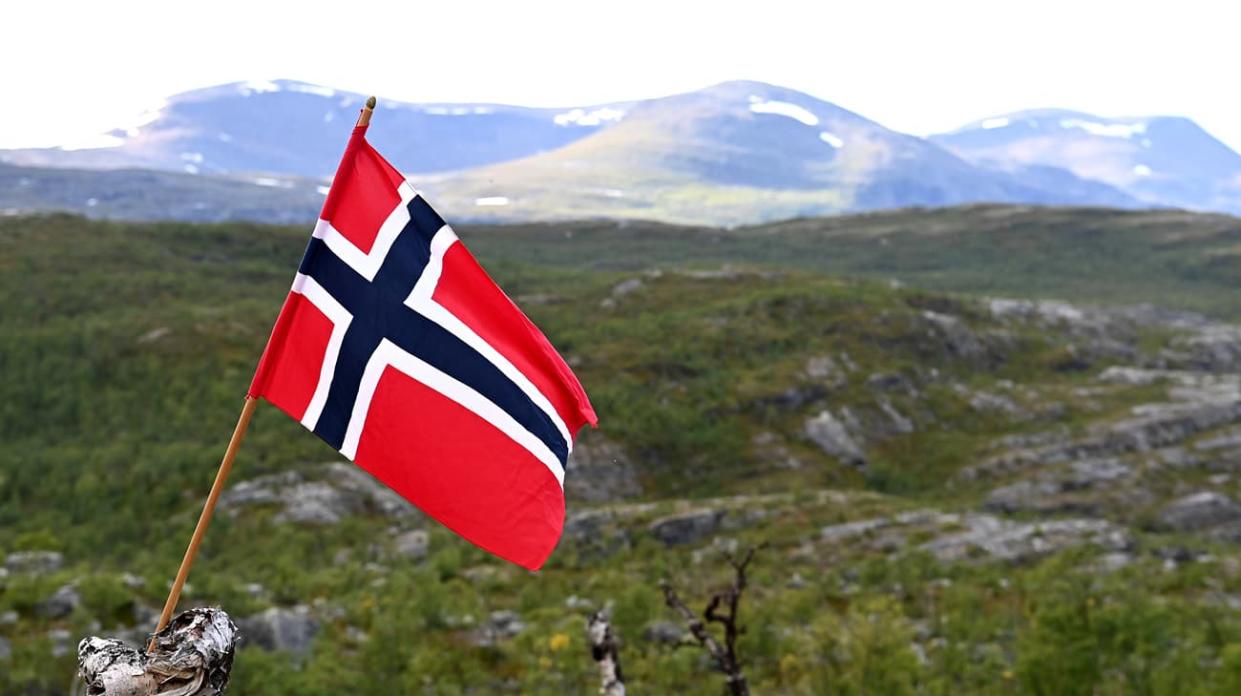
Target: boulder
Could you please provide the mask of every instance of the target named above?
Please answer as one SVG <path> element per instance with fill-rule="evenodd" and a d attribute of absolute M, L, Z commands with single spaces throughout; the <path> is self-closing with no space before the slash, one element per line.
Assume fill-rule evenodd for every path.
<path fill-rule="evenodd" d="M 965 560 L 976 557 L 990 558 L 1015 562 L 1023 562 L 1073 546 L 1095 544 L 1109 551 L 1125 551 L 1132 547 L 1132 540 L 1124 529 L 1104 520 L 1084 519 L 1067 519 L 1033 523 L 1016 523 L 988 515 L 970 515 L 960 518 L 965 530 L 950 533 L 924 543 L 920 547 L 944 562 Z"/>
<path fill-rule="evenodd" d="M 682 642 L 686 632 L 682 626 L 669 621 L 655 621 L 647 624 L 643 630 L 642 635 L 645 640 L 666 645 L 674 645 Z"/>
<path fill-rule="evenodd" d="M 242 638 L 245 643 L 251 643 L 267 650 L 286 651 L 300 656 L 308 653 L 319 630 L 319 623 L 311 614 L 309 607 L 302 605 L 289 608 L 274 607 L 238 621 Z"/>
<path fill-rule="evenodd" d="M 832 357 L 825 355 L 810 357 L 802 370 L 806 378 L 821 383 L 829 389 L 838 389 L 847 385 L 848 381 L 847 375 Z"/>
<path fill-rule="evenodd" d="M 469 642 L 477 646 L 483 647 L 496 645 L 499 641 L 513 638 L 525 629 L 526 625 L 515 611 L 508 610 L 499 610 L 491 613 L 485 623 L 469 633 L 468 638 Z"/>
<path fill-rule="evenodd" d="M 63 557 L 61 553 L 52 551 L 24 551 L 7 554 L 4 565 L 5 569 L 15 574 L 25 573 L 30 574 L 45 574 L 59 570 L 63 564 Z"/>
<path fill-rule="evenodd" d="M 363 514 L 376 514 L 396 518 L 405 517 L 413 512 L 412 506 L 391 490 L 357 467 L 346 463 L 335 462 L 319 468 L 315 479 L 310 479 L 301 472 L 289 471 L 262 476 L 240 483 L 225 491 L 220 501 L 221 510 L 233 516 L 248 506 L 274 505 L 280 508 L 274 518 L 277 522 L 289 522 L 328 525 L 335 524 L 345 517 Z"/>
<path fill-rule="evenodd" d="M 652 521 L 648 530 L 657 538 L 668 546 L 693 543 L 713 535 L 719 528 L 725 514 L 723 510 L 707 508 L 668 516 Z"/>
<path fill-rule="evenodd" d="M 488 622 L 490 627 L 498 637 L 509 638 L 516 636 L 525 629 L 525 624 L 516 612 L 508 610 L 493 611 L 489 616 Z"/>
<path fill-rule="evenodd" d="M 866 460 L 861 448 L 849 433 L 845 425 L 827 409 L 806 420 L 803 430 L 805 436 L 817 445 L 821 450 L 848 465 L 860 468 L 865 466 Z"/>
<path fill-rule="evenodd" d="M 922 317 L 929 329 L 936 334 L 951 356 L 961 358 L 975 358 L 986 354 L 986 347 L 966 324 L 957 317 L 928 310 L 923 310 Z"/>
<path fill-rule="evenodd" d="M 1159 513 L 1159 520 L 1162 525 L 1176 531 L 1198 531 L 1236 522 L 1241 521 L 1241 505 L 1226 496 L 1211 491 L 1201 491 L 1178 499 L 1165 506 Z"/>
<path fill-rule="evenodd" d="M 640 495 L 642 491 L 635 468 L 622 447 L 607 439 L 589 432 L 575 445 L 567 463 L 564 482 L 566 498 L 572 502 L 608 502 L 632 498 Z"/>
<path fill-rule="evenodd" d="M 81 603 L 81 597 L 76 587 L 72 584 L 67 584 L 61 587 L 39 604 L 38 613 L 46 618 L 57 619 L 70 615 Z"/>
<path fill-rule="evenodd" d="M 400 534 L 394 541 L 394 550 L 398 555 L 415 560 L 423 560 L 429 553 L 429 534 L 423 530 L 412 530 Z"/>

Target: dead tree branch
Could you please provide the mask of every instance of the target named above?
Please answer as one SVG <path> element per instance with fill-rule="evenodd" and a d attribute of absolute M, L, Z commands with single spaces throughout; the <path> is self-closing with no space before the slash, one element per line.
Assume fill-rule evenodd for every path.
<path fill-rule="evenodd" d="M 625 696 L 625 687 L 618 654 L 618 644 L 612 629 L 607 609 L 593 613 L 588 620 L 587 631 L 593 658 L 596 662 L 599 670 L 601 687 L 599 693 L 604 696 Z"/>
<path fill-rule="evenodd" d="M 166 628 L 155 635 L 153 651 L 149 652 L 129 646 L 117 640 L 92 637 L 82 640 L 78 648 L 79 673 L 86 686 L 88 696 L 215 696 L 222 693 L 229 680 L 238 633 L 237 628 L 222 609 L 200 608 L 184 612 L 173 619 Z"/>
<path fill-rule="evenodd" d="M 753 547 L 739 560 L 730 554 L 727 560 L 734 570 L 734 577 L 731 585 L 713 594 L 700 618 L 682 601 L 667 580 L 660 583 L 667 606 L 682 616 L 691 635 L 708 652 L 718 671 L 725 675 L 727 687 L 731 696 L 749 696 L 748 684 L 743 672 L 736 648 L 738 639 L 744 632 L 744 627 L 738 621 L 741 597 L 748 584 L 746 571 L 759 547 Z M 707 623 L 718 623 L 723 627 L 724 637 L 723 644 L 708 630 Z"/>

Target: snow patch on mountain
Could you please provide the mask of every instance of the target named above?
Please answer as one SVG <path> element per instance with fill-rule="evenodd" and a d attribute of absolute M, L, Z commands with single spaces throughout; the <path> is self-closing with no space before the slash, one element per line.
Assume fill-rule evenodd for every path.
<path fill-rule="evenodd" d="M 555 124 L 561 126 L 575 125 L 582 126 L 599 126 L 606 122 L 616 122 L 621 120 L 625 114 L 623 110 L 607 107 L 601 107 L 590 111 L 580 108 L 574 108 L 569 111 L 558 114 L 553 117 Z"/>
<path fill-rule="evenodd" d="M 267 187 L 289 189 L 293 188 L 293 183 L 290 181 L 267 177 L 257 177 L 250 180 L 257 185 Z"/>
<path fill-rule="evenodd" d="M 787 102 L 765 100 L 756 96 L 750 96 L 749 110 L 754 113 L 779 115 L 794 119 L 808 126 L 815 126 L 819 124 L 818 117 L 803 107 Z"/>
<path fill-rule="evenodd" d="M 998 117 L 994 118 L 988 118 L 981 122 L 981 128 L 985 130 L 990 130 L 1005 127 L 1010 124 L 1010 119 L 1005 117 Z"/>
<path fill-rule="evenodd" d="M 330 98 L 335 96 L 336 91 L 330 88 L 311 84 L 299 83 L 294 83 L 289 85 L 290 90 L 296 92 L 310 94 L 323 97 Z"/>
<path fill-rule="evenodd" d="M 240 87 L 243 96 L 249 96 L 253 94 L 257 94 L 281 91 L 281 87 L 277 84 L 269 80 L 253 80 L 243 83 Z"/>
<path fill-rule="evenodd" d="M 1071 129 L 1080 129 L 1097 136 L 1129 139 L 1136 135 L 1144 134 L 1147 126 L 1145 122 L 1127 123 L 1103 123 L 1081 119 L 1072 118 L 1059 120 L 1059 124 L 1062 128 Z"/>
<path fill-rule="evenodd" d="M 835 149 L 839 149 L 844 146 L 844 141 L 839 136 L 827 131 L 823 131 L 819 133 L 819 139 Z"/>
<path fill-rule="evenodd" d="M 452 107 L 442 106 L 424 107 L 423 113 L 434 115 L 451 115 L 455 116 L 464 115 L 479 115 L 492 113 L 493 109 L 489 107 L 477 106 L 456 106 Z"/>

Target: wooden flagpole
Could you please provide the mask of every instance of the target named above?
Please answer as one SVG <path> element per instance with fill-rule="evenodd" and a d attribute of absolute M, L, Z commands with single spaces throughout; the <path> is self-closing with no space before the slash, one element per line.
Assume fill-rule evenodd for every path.
<path fill-rule="evenodd" d="M 247 395 L 241 413 L 186 551 L 161 614 L 155 633 L 162 631 L 168 624 L 179 600 L 183 588 L 204 536 L 242 440 L 245 434 L 258 402 L 258 397 Z M 376 104 L 376 98 L 372 95 L 367 101 L 358 118 L 356 126 L 368 126 Z M 147 651 L 154 649 L 155 642 L 152 638 Z"/>
<path fill-rule="evenodd" d="M 179 569 L 162 612 L 155 632 L 157 633 L 166 627 L 177 604 L 190 569 L 196 557 L 202 540 L 228 476 L 241 441 L 245 434 L 258 402 L 257 397 L 247 395 L 239 419 L 229 443 Z M 153 638 L 148 649 L 155 647 Z"/>
<path fill-rule="evenodd" d="M 377 101 L 375 96 L 371 96 L 367 100 L 363 109 L 362 109 L 356 124 L 357 127 L 366 126 L 368 125 L 373 114 L 373 111 L 376 106 Z"/>

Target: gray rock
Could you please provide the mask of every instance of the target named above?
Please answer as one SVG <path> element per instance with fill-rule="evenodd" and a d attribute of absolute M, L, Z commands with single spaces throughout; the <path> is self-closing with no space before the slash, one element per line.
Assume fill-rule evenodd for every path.
<path fill-rule="evenodd" d="M 14 610 L 7 610 L 0 613 L 0 626 L 6 626 L 15 625 L 19 619 L 18 613 Z"/>
<path fill-rule="evenodd" d="M 1159 513 L 1159 520 L 1162 525 L 1177 531 L 1197 531 L 1241 521 L 1241 506 L 1229 498 L 1215 492 L 1203 491 L 1177 499 L 1165 506 Z"/>
<path fill-rule="evenodd" d="M 429 553 L 429 534 L 423 530 L 411 530 L 396 537 L 394 541 L 394 550 L 398 555 L 415 560 L 423 560 Z"/>
<path fill-rule="evenodd" d="M 849 433 L 844 424 L 827 409 L 806 420 L 803 430 L 805 436 L 817 445 L 821 450 L 848 465 L 861 468 L 865 466 L 866 460 L 861 448 Z"/>
<path fill-rule="evenodd" d="M 914 432 L 915 426 L 913 422 L 898 412 L 886 398 L 880 398 L 877 403 L 880 409 L 891 421 L 892 427 L 897 434 L 908 434 Z"/>
<path fill-rule="evenodd" d="M 342 462 L 334 462 L 327 465 L 324 470 L 327 479 L 338 488 L 358 496 L 364 501 L 365 511 L 393 518 L 402 518 L 415 514 L 416 508 L 390 488 L 380 482 L 364 470 L 353 464 Z"/>
<path fill-rule="evenodd" d="M 1132 540 L 1126 531 L 1107 521 L 1086 519 L 1068 519 L 1034 523 L 1017 523 L 986 515 L 970 515 L 961 518 L 966 530 L 948 534 L 922 544 L 921 548 L 931 553 L 941 561 L 962 561 L 979 556 L 1015 562 L 1023 562 L 1073 546 L 1085 544 L 1095 544 L 1109 551 L 1124 551 L 1132 547 Z"/>
<path fill-rule="evenodd" d="M 891 392 L 901 392 L 912 394 L 916 392 L 915 386 L 909 378 L 902 374 L 898 373 L 873 373 L 866 379 L 866 385 L 870 388 L 878 391 Z"/>
<path fill-rule="evenodd" d="M 411 514 L 414 508 L 394 492 L 357 467 L 349 464 L 334 462 L 318 469 L 319 480 L 308 480 L 301 472 L 291 471 L 268 475 L 242 482 L 225 492 L 220 501 L 220 509 L 233 516 L 246 507 L 260 505 L 275 505 L 281 508 L 275 517 L 275 521 L 328 525 L 337 523 L 345 517 L 363 514 L 377 514 L 398 518 Z"/>
<path fill-rule="evenodd" d="M 631 278 L 619 283 L 612 288 L 611 292 L 612 298 L 620 298 L 632 293 L 643 287 L 644 284 L 641 278 Z"/>
<path fill-rule="evenodd" d="M 576 444 L 568 460 L 564 482 L 566 497 L 573 502 L 610 502 L 639 496 L 642 491 L 635 468 L 623 449 L 615 443 L 593 433 L 586 433 Z"/>
<path fill-rule="evenodd" d="M 60 588 L 38 605 L 38 614 L 48 618 L 57 619 L 65 617 L 72 613 L 81 603 L 81 597 L 74 584 L 66 584 Z"/>
<path fill-rule="evenodd" d="M 682 642 L 686 632 L 682 626 L 669 621 L 654 621 L 646 625 L 643 630 L 642 635 L 645 640 L 666 645 L 674 645 Z"/>
<path fill-rule="evenodd" d="M 7 570 L 15 574 L 45 574 L 59 570 L 63 564 L 63 557 L 61 553 L 52 551 L 24 551 L 7 554 L 4 566 Z"/>
<path fill-rule="evenodd" d="M 296 485 L 284 499 L 285 509 L 274 517 L 275 521 L 317 524 L 336 524 L 344 517 L 362 512 L 363 507 L 362 500 L 336 488 L 325 482 L 308 482 Z"/>
<path fill-rule="evenodd" d="M 54 628 L 48 631 L 47 636 L 52 643 L 51 652 L 53 656 L 58 658 L 68 654 L 70 650 L 70 643 L 72 636 L 68 629 L 60 628 Z"/>
<path fill-rule="evenodd" d="M 6 661 L 11 657 L 12 653 L 11 645 L 9 641 L 3 637 L 0 637 L 0 661 Z"/>
<path fill-rule="evenodd" d="M 503 640 L 511 639 L 525 630 L 526 625 L 515 611 L 507 610 L 499 610 L 491 613 L 488 617 L 487 621 L 469 634 L 469 641 L 476 646 L 493 646 Z"/>
<path fill-rule="evenodd" d="M 821 529 L 820 538 L 825 543 L 834 544 L 854 539 L 892 524 L 892 520 L 888 518 L 877 518 L 826 526 Z"/>
<path fill-rule="evenodd" d="M 1185 355 L 1185 361 L 1190 367 L 1213 372 L 1241 372 L 1241 326 L 1216 324 L 1201 327 L 1196 334 L 1178 338 L 1173 346 Z"/>
<path fill-rule="evenodd" d="M 570 540 L 586 555 L 599 558 L 605 558 L 630 546 L 630 539 L 627 530 L 619 524 L 615 514 L 609 510 L 588 510 L 570 512 L 565 520 L 564 537 Z"/>
<path fill-rule="evenodd" d="M 939 335 L 940 340 L 951 355 L 966 358 L 974 358 L 986 354 L 986 347 L 970 329 L 957 317 L 928 310 L 924 310 L 921 315 L 930 328 Z"/>
<path fill-rule="evenodd" d="M 997 413 L 1012 416 L 1018 416 L 1023 414 L 1022 409 L 1009 397 L 984 391 L 976 391 L 969 395 L 969 405 L 976 411 L 986 413 Z"/>
<path fill-rule="evenodd" d="M 1021 481 L 995 489 L 988 494 L 984 501 L 984 508 L 1009 513 L 1026 510 L 1044 513 L 1058 512 L 1097 513 L 1099 506 L 1094 498 L 1083 498 L 1080 494 L 1093 489 L 1104 483 L 1114 483 L 1131 474 L 1130 468 L 1119 460 L 1108 458 L 1083 460 L 1072 462 L 1065 468 L 1043 472 L 1034 478 Z M 1104 493 L 1113 492 L 1110 486 L 1104 487 Z M 1065 494 L 1079 494 L 1074 497 L 1065 498 Z"/>
<path fill-rule="evenodd" d="M 693 543 L 711 536 L 717 532 L 725 514 L 723 510 L 712 509 L 708 508 L 664 517 L 653 521 L 648 528 L 651 534 L 668 546 Z"/>
<path fill-rule="evenodd" d="M 848 384 L 848 378 L 843 369 L 830 356 L 824 355 L 822 356 L 815 356 L 808 359 L 803 369 L 803 373 L 808 379 L 822 383 L 830 389 L 838 389 Z"/>
<path fill-rule="evenodd" d="M 262 612 L 240 620 L 238 624 L 241 630 L 242 640 L 268 650 L 285 651 L 301 656 L 308 653 L 319 630 L 319 623 L 311 614 L 309 607 L 301 605 L 290 608 L 270 608 Z"/>

